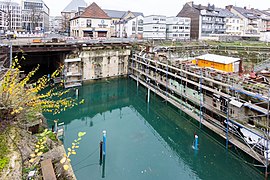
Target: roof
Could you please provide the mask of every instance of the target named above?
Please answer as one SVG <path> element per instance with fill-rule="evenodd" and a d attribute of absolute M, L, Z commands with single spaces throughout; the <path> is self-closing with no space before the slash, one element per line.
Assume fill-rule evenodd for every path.
<path fill-rule="evenodd" d="M 238 7 L 233 6 L 233 10 L 234 8 L 235 10 L 246 18 L 251 19 L 256 19 L 260 18 L 258 13 L 253 11 L 254 10 L 244 8 Z"/>
<path fill-rule="evenodd" d="M 126 11 L 112 10 L 104 10 L 107 14 L 109 16 L 112 18 L 123 18 L 130 12 L 136 17 L 141 15 L 142 17 L 143 15 L 143 13 L 139 12 Z"/>
<path fill-rule="evenodd" d="M 216 8 L 215 5 L 212 5 L 208 4 L 208 6 L 204 6 L 200 4 L 198 5 L 193 4 L 189 4 L 191 7 L 200 11 L 202 10 L 206 10 L 206 14 L 203 15 L 205 15 L 219 17 L 226 17 L 235 18 L 239 18 L 239 17 L 228 10 L 229 9 Z"/>
<path fill-rule="evenodd" d="M 87 7 L 83 13 L 79 16 L 77 17 L 86 18 L 90 18 L 105 19 L 110 19 L 110 17 L 94 2 L 92 4 Z"/>
<path fill-rule="evenodd" d="M 114 18 L 119 18 L 119 19 L 123 17 L 123 15 L 127 12 L 123 11 L 113 10 L 108 10 L 104 9 L 104 10 L 107 14 L 109 17 Z"/>
<path fill-rule="evenodd" d="M 65 8 L 62 12 L 77 12 L 79 6 L 80 7 L 87 7 L 87 3 L 83 0 L 72 0 Z"/>
<path fill-rule="evenodd" d="M 230 64 L 235 62 L 240 61 L 240 58 L 236 58 L 225 56 L 218 55 L 212 54 L 207 54 L 200 56 L 196 57 L 196 59 L 199 59 L 206 60 L 218 63 L 225 64 Z"/>

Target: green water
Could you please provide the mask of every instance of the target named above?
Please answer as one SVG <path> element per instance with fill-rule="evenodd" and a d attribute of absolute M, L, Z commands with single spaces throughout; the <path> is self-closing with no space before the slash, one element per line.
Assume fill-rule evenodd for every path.
<path fill-rule="evenodd" d="M 184 115 L 177 109 L 169 105 L 157 96 L 151 93 L 150 105 L 148 106 L 145 100 L 146 90 L 142 87 L 137 88 L 135 82 L 129 79 L 118 79 L 107 81 L 99 81 L 80 88 L 80 92 L 79 99 L 84 98 L 86 103 L 64 112 L 60 116 L 48 117 L 50 119 L 58 118 L 65 123 L 65 133 L 64 144 L 66 149 L 71 146 L 72 141 L 76 139 L 78 131 L 83 131 L 87 132 L 81 143 L 76 155 L 71 158 L 72 166 L 78 180 L 97 179 L 102 179 L 102 169 L 99 165 L 99 143 L 102 138 L 102 131 L 107 130 L 107 151 L 105 173 L 105 179 L 112 180 L 171 180 L 180 179 L 186 180 L 193 179 L 216 180 L 238 180 L 263 179 L 258 170 L 238 159 L 230 152 L 226 151 L 225 147 L 202 131 Z M 195 131 L 199 136 L 199 149 L 196 153 L 192 147 Z"/>

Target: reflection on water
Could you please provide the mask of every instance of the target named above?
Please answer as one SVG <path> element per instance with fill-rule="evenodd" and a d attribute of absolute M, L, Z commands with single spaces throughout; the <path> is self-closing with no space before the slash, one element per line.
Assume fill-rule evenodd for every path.
<path fill-rule="evenodd" d="M 144 180 L 184 179 L 182 180 L 197 179 L 223 180 L 230 179 L 261 179 L 262 177 L 257 170 L 239 160 L 213 139 L 198 129 L 196 125 L 192 124 L 186 115 L 164 102 L 152 93 L 149 107 L 145 101 L 146 90 L 142 87 L 137 90 L 136 83 L 128 79 L 119 79 L 108 81 L 102 81 L 84 86 L 80 90 L 80 94 L 79 98 L 85 98 L 85 104 L 79 106 L 67 111 L 56 117 L 48 117 L 49 119 L 58 118 L 65 123 L 65 135 L 64 144 L 67 149 L 76 137 L 79 131 L 83 131 L 87 132 L 81 143 L 76 156 L 72 156 L 72 165 L 78 180 L 93 179 L 104 179 L 101 177 L 102 169 L 99 165 L 99 143 L 102 138 L 102 132 L 105 128 L 107 132 L 107 150 L 105 179 L 115 180 L 125 179 L 134 180 Z M 195 133 L 199 135 L 199 150 L 195 151 L 192 147 Z"/>

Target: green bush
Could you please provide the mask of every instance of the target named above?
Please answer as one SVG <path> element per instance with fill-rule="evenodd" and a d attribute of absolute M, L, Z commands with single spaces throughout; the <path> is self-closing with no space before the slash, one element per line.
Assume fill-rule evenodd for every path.
<path fill-rule="evenodd" d="M 2 172 L 2 171 L 6 166 L 9 162 L 9 157 L 8 159 L 7 155 L 9 152 L 9 150 L 7 146 L 8 143 L 6 137 L 2 134 L 0 134 L 0 172 Z"/>

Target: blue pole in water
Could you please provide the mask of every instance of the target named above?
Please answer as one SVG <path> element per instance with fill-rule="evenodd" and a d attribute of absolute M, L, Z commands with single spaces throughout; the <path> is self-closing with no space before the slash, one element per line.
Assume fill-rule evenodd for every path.
<path fill-rule="evenodd" d="M 102 178 L 105 178 L 105 164 L 106 150 L 106 132 L 104 129 L 103 134 L 103 161 L 102 166 L 103 164 L 102 173 Z"/>
<path fill-rule="evenodd" d="M 195 139 L 194 148 L 196 150 L 198 150 L 198 135 L 195 135 Z"/>
<path fill-rule="evenodd" d="M 106 132 L 104 129 L 103 134 L 103 155 L 106 155 Z"/>

